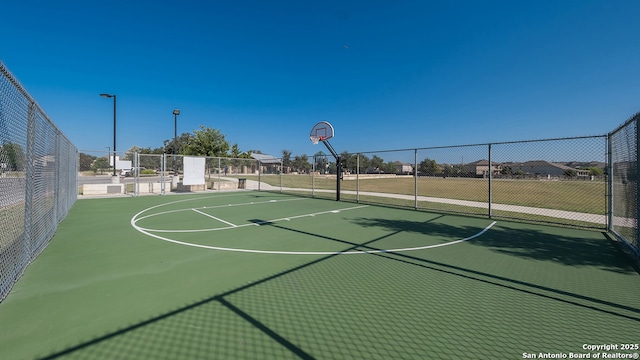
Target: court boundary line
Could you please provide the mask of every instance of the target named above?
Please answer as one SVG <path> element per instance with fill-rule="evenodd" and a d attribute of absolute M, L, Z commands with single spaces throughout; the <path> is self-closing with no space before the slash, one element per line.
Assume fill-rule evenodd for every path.
<path fill-rule="evenodd" d="M 213 219 L 231 226 L 234 227 L 238 227 L 238 226 L 232 223 L 216 217 L 214 216 L 198 210 L 199 209 L 193 208 L 191 210 L 198 213 Z"/>
<path fill-rule="evenodd" d="M 151 229 L 135 225 L 134 228 L 157 233 L 188 233 L 203 232 L 227 230 L 235 228 L 241 228 L 251 226 L 259 226 L 270 223 L 282 221 L 289 221 L 292 219 L 297 219 L 307 217 L 311 217 L 333 213 L 333 214 L 345 211 L 368 207 L 371 205 L 361 205 L 359 206 L 330 210 L 319 212 L 311 213 L 292 216 L 275 219 L 249 223 L 240 225 L 235 225 L 205 213 L 198 211 L 200 213 L 230 225 L 232 226 L 227 227 L 200 229 L 181 229 L 177 230 L 167 229 Z M 192 210 L 196 211 L 196 209 L 184 209 L 187 210 Z M 165 214 L 163 213 L 159 213 L 155 215 Z M 141 220 L 142 218 L 135 221 Z M 148 218 L 148 216 L 143 218 Z"/>
<path fill-rule="evenodd" d="M 228 207 L 241 206 L 261 204 L 265 204 L 279 202 L 295 201 L 304 200 L 309 200 L 304 198 L 290 198 L 292 199 L 271 200 L 265 201 L 253 202 L 234 204 L 229 204 L 210 206 L 205 206 L 194 209 L 211 209 Z M 183 209 L 170 210 L 144 216 L 137 219 L 137 221 L 154 216 L 178 212 L 189 211 L 195 208 L 185 208 Z M 148 208 L 141 211 L 137 214 L 135 216 L 152 209 L 163 206 L 180 202 L 188 201 L 201 200 L 197 198 L 187 199 L 182 200 L 153 206 Z M 208 197 L 206 198 L 211 198 L 216 196 Z"/>
<path fill-rule="evenodd" d="M 292 255 L 346 255 L 369 254 L 405 252 L 435 248 L 462 243 L 478 237 L 485 233 L 495 225 L 498 221 L 494 221 L 477 233 L 465 238 L 444 243 L 418 247 L 374 250 L 336 251 L 291 251 L 265 250 L 234 248 L 214 246 L 190 243 L 168 238 L 150 232 L 196 232 L 222 230 L 250 226 L 260 226 L 264 224 L 280 221 L 289 221 L 293 219 L 333 213 L 338 213 L 344 210 L 351 210 L 368 207 L 371 205 L 364 205 L 348 208 L 330 210 L 316 213 L 306 214 L 265 221 L 264 222 L 239 225 L 234 227 L 229 227 L 205 230 L 163 230 L 147 229 L 136 225 L 137 221 L 148 217 L 148 216 L 137 219 L 137 216 L 151 209 L 184 201 L 184 200 L 172 202 L 154 206 L 143 210 L 134 215 L 131 219 L 130 223 L 133 228 L 146 235 L 157 239 L 181 245 L 212 250 L 265 254 Z M 268 201 L 268 203 L 278 202 L 277 201 Z M 247 205 L 255 203 L 242 203 Z"/>

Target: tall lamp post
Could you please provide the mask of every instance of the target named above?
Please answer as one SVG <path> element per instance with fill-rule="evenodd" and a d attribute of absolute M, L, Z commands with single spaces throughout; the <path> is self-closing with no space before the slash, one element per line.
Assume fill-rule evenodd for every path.
<path fill-rule="evenodd" d="M 103 93 L 99 95 L 102 97 L 109 98 L 113 98 L 113 176 L 115 177 L 117 176 L 116 171 L 116 95 L 114 94 L 109 94 Z"/>
<path fill-rule="evenodd" d="M 175 109 L 173 110 L 174 120 L 174 163 L 173 161 L 174 169 L 174 177 L 177 173 L 176 155 L 177 153 L 177 117 L 180 113 L 180 109 Z"/>

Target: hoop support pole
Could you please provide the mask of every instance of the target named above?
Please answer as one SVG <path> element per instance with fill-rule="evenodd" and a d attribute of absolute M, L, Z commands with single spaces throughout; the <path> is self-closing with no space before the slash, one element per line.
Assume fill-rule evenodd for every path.
<path fill-rule="evenodd" d="M 342 171 L 341 158 L 336 152 L 328 141 L 329 140 L 321 140 L 326 147 L 331 153 L 334 157 L 336 161 L 336 167 L 337 171 L 336 178 L 336 201 L 340 201 L 340 186 L 342 175 Z"/>

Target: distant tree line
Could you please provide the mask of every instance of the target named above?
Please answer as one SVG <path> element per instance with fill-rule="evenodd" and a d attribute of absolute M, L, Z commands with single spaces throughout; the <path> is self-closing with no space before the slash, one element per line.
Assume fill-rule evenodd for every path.
<path fill-rule="evenodd" d="M 191 133 L 183 133 L 175 139 L 163 140 L 163 146 L 155 148 L 134 146 L 128 150 L 122 160 L 133 160 L 133 153 L 158 155 L 167 154 L 201 156 L 240 159 L 251 159 L 251 154 L 260 154 L 261 150 L 253 150 L 241 151 L 238 144 L 230 144 L 219 130 L 201 125 L 199 129 L 195 130 Z M 340 154 L 343 172 L 364 174 L 381 173 L 394 174 L 401 173 L 413 173 L 413 167 L 408 171 L 402 171 L 398 162 L 392 161 L 386 161 L 377 155 L 355 154 L 344 151 Z M 336 160 L 332 156 L 319 152 L 310 158 L 306 155 L 293 155 L 291 150 L 282 150 L 281 157 L 284 173 L 308 173 L 313 169 L 321 173 L 335 174 L 337 170 Z M 439 164 L 433 159 L 425 158 L 417 166 L 418 175 L 429 176 L 462 177 L 477 175 L 462 164 Z M 0 147 L 0 163 L 4 163 L 4 167 L 13 171 L 24 168 L 24 152 L 18 144 L 6 143 Z M 105 171 L 110 168 L 108 155 L 103 157 L 98 157 L 80 153 L 80 171 L 86 171 L 91 170 L 95 172 Z M 510 176 L 520 176 L 525 175 L 522 169 L 512 167 L 504 164 L 499 171 L 499 175 Z M 151 157 L 140 157 L 140 166 L 152 169 L 157 168 L 158 161 Z M 602 168 L 596 167 L 580 168 L 578 170 L 588 170 L 590 175 L 601 176 L 604 172 Z M 578 176 L 576 170 L 566 169 L 563 175 L 570 178 Z M 169 163 L 168 168 L 176 165 Z M 174 160 L 181 162 L 181 157 Z"/>
<path fill-rule="evenodd" d="M 232 145 L 226 140 L 224 135 L 219 130 L 201 125 L 199 130 L 195 130 L 191 133 L 183 133 L 175 139 L 163 140 L 163 146 L 155 148 L 134 146 L 129 149 L 121 159 L 132 161 L 135 153 L 144 154 L 153 154 L 157 155 L 168 154 L 216 157 L 224 157 L 241 159 L 245 158 L 250 159 L 252 153 L 260 153 L 260 151 L 254 150 L 250 150 L 245 152 L 241 151 L 237 144 Z M 94 171 L 95 173 L 106 171 L 111 167 L 109 159 L 110 154 L 103 157 L 98 157 L 83 153 L 80 153 L 80 171 Z M 156 168 L 158 163 L 153 157 L 140 157 L 140 167 L 152 169 Z M 181 162 L 182 158 L 175 160 Z"/>

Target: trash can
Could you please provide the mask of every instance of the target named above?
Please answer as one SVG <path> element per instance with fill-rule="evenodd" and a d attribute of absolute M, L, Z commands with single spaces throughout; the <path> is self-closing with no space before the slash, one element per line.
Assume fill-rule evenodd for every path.
<path fill-rule="evenodd" d="M 238 189 L 245 189 L 246 187 L 246 178 L 239 178 L 238 181 Z"/>

